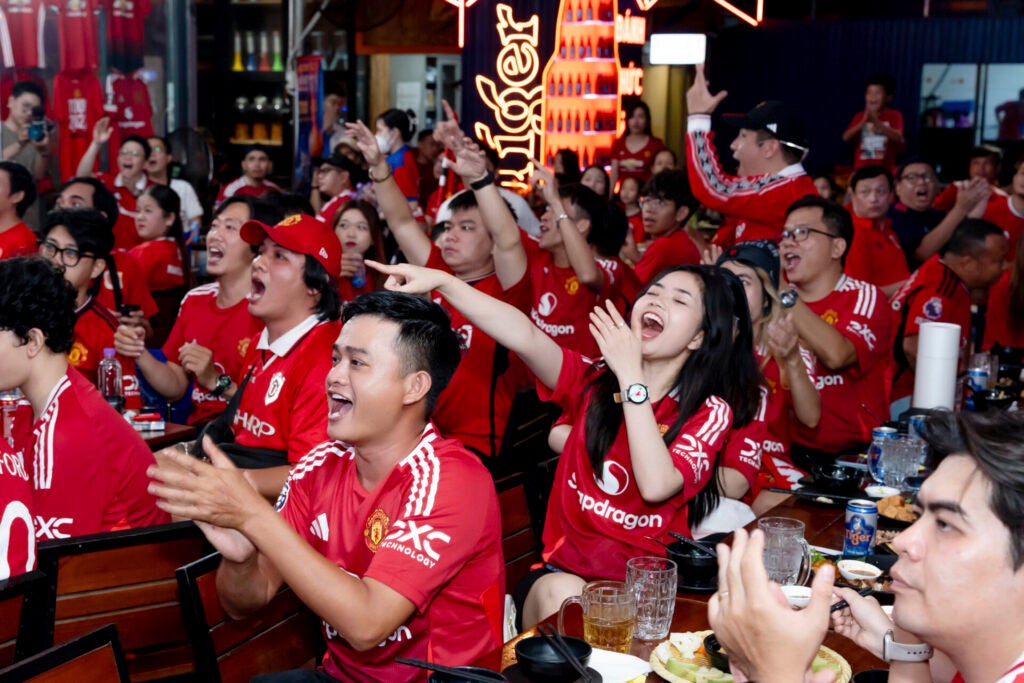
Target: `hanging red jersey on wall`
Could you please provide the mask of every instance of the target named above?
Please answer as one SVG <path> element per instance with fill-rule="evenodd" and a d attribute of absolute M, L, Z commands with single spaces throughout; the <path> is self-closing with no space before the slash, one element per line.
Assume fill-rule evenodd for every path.
<path fill-rule="evenodd" d="M 107 42 L 111 67 L 126 72 L 141 68 L 143 64 L 144 40 L 144 18 L 150 11 L 149 0 L 101 0 L 108 13 L 107 26 Z"/>
<path fill-rule="evenodd" d="M 124 74 L 113 72 L 107 79 L 105 114 L 110 116 L 114 129 L 107 147 L 116 153 L 125 137 L 136 135 L 148 138 L 154 135 L 152 123 L 153 113 L 147 84 L 139 77 L 139 72 Z"/>
<path fill-rule="evenodd" d="M 98 0 L 58 0 L 58 22 L 62 71 L 95 70 L 98 66 L 98 38 L 96 12 L 98 8 Z"/>
<path fill-rule="evenodd" d="M 43 46 L 43 32 L 45 16 L 45 7 L 44 0 L 0 0 L 0 60 L 3 66 L 9 68 L 46 68 L 46 61 Z"/>
<path fill-rule="evenodd" d="M 101 84 L 95 74 L 89 71 L 61 71 L 54 79 L 53 108 L 54 118 L 58 126 L 59 158 L 61 178 L 69 178 L 76 175 L 78 162 L 84 154 L 91 142 L 93 125 L 103 114 L 103 94 Z"/>

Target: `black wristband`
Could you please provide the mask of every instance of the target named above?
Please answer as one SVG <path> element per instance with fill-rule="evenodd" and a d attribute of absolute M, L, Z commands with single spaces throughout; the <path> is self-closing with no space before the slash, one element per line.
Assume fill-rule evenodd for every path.
<path fill-rule="evenodd" d="M 470 188 L 475 191 L 483 188 L 494 183 L 495 177 L 489 170 L 483 177 L 473 182 L 469 183 Z"/>

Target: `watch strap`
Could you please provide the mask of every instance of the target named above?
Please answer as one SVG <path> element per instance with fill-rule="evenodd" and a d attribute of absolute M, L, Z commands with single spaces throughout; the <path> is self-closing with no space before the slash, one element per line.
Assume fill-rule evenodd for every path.
<path fill-rule="evenodd" d="M 899 643 L 894 640 L 894 632 L 890 628 L 885 634 L 883 638 L 882 655 L 882 659 L 886 661 L 917 662 L 922 662 L 931 659 L 933 652 L 933 648 L 926 644 L 907 644 Z"/>
<path fill-rule="evenodd" d="M 495 176 L 489 170 L 483 177 L 468 184 L 472 190 L 479 190 L 494 183 Z"/>

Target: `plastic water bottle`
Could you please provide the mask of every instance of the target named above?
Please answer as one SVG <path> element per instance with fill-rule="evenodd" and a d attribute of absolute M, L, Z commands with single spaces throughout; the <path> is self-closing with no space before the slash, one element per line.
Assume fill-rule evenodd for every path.
<path fill-rule="evenodd" d="M 2 412 L 3 437 L 9 445 L 13 443 L 13 423 L 18 403 L 22 396 L 21 392 L 17 387 L 11 390 L 0 392 L 0 409 Z"/>
<path fill-rule="evenodd" d="M 351 277 L 351 281 L 352 287 L 358 289 L 363 287 L 366 283 L 366 269 L 364 264 L 361 262 L 357 273 Z"/>
<path fill-rule="evenodd" d="M 124 404 L 122 377 L 122 369 L 114 348 L 103 348 L 103 358 L 98 365 L 97 378 L 98 387 L 105 400 L 119 413 L 123 412 Z"/>
<path fill-rule="evenodd" d="M 899 435 L 895 428 L 881 426 L 872 430 L 872 441 L 868 450 L 868 462 L 869 472 L 873 480 L 880 485 L 884 480 L 883 445 L 886 439 L 896 439 Z"/>

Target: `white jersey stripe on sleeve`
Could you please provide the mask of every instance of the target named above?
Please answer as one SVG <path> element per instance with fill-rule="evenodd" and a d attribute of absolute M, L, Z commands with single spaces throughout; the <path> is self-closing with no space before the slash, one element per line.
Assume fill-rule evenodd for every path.
<path fill-rule="evenodd" d="M 716 396 L 710 396 L 705 403 L 712 409 L 706 421 L 696 435 L 697 438 L 710 443 L 715 441 L 729 426 L 730 409 L 726 403 Z"/>
<path fill-rule="evenodd" d="M 2 55 L 2 66 L 9 68 L 15 68 L 15 63 L 14 56 L 6 10 L 0 8 L 0 55 Z"/>

